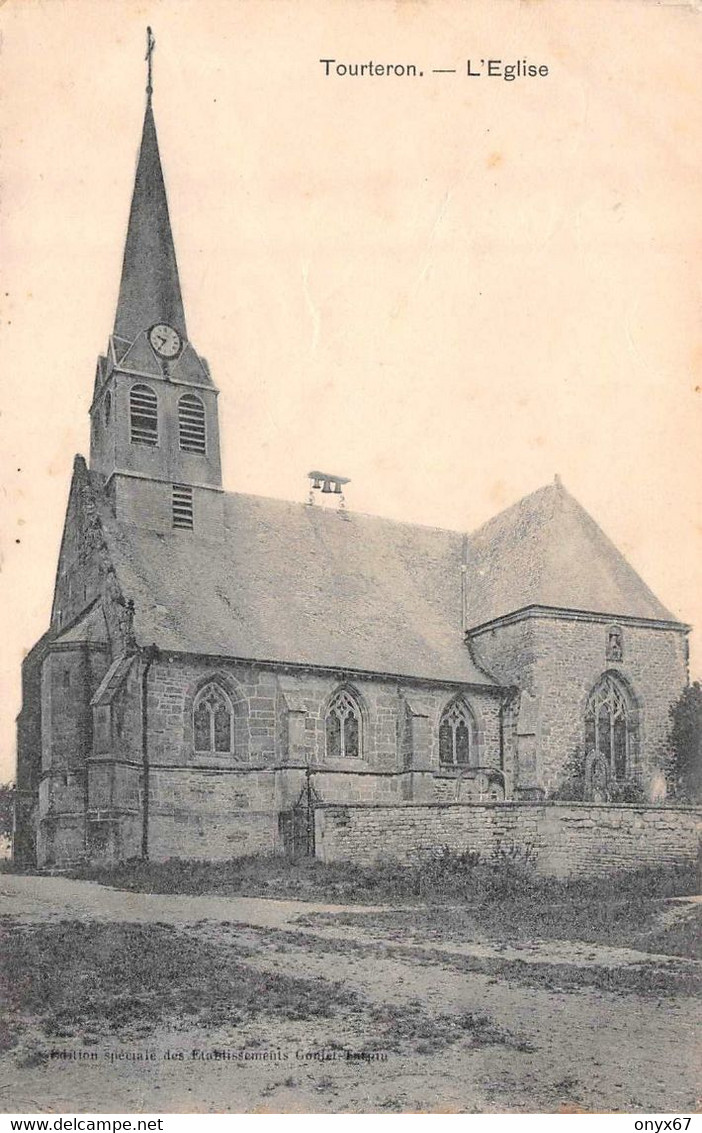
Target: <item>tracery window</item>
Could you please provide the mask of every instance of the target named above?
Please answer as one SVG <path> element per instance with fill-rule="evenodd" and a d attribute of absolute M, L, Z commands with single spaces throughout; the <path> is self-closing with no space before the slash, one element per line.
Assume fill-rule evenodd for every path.
<path fill-rule="evenodd" d="M 466 703 L 461 699 L 456 699 L 446 708 L 441 718 L 439 729 L 439 753 L 440 763 L 444 765 L 463 766 L 477 762 L 474 757 L 475 739 L 475 721 Z"/>
<path fill-rule="evenodd" d="M 355 758 L 361 755 L 362 717 L 360 705 L 354 694 L 346 689 L 341 689 L 334 696 L 328 706 L 325 721 L 326 743 L 326 756 L 331 759 L 348 757 Z"/>
<path fill-rule="evenodd" d="M 130 391 L 129 399 L 130 405 L 130 440 L 132 444 L 142 444 L 152 446 L 158 445 L 158 404 L 157 397 L 153 390 L 144 385 L 134 385 Z"/>
<path fill-rule="evenodd" d="M 618 780 L 626 778 L 630 769 L 631 749 L 635 728 L 627 691 L 622 683 L 609 673 L 605 673 L 592 691 L 588 699 L 585 717 L 586 751 L 605 757 L 611 775 Z"/>
<path fill-rule="evenodd" d="M 233 711 L 229 699 L 223 689 L 217 683 L 210 683 L 199 692 L 194 702 L 193 713 L 194 746 L 196 752 L 227 753 L 232 752 Z"/>

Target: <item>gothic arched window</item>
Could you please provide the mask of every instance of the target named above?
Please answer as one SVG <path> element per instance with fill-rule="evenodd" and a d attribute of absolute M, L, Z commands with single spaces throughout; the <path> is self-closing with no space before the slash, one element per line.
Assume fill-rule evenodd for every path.
<path fill-rule="evenodd" d="M 439 753 L 440 763 L 444 765 L 463 766 L 476 763 L 475 752 L 475 721 L 466 703 L 461 699 L 455 699 L 443 712 L 439 727 Z"/>
<path fill-rule="evenodd" d="M 136 385 L 131 388 L 129 397 L 130 413 L 130 443 L 139 444 L 154 446 L 158 445 L 158 405 L 157 396 L 151 388 L 145 385 Z"/>
<path fill-rule="evenodd" d="M 188 452 L 206 454 L 206 429 L 205 408 L 201 399 L 194 394 L 184 394 L 178 402 L 179 440 L 180 450 Z"/>
<path fill-rule="evenodd" d="M 333 697 L 329 704 L 325 718 L 326 754 L 328 758 L 360 757 L 361 752 L 362 724 L 361 707 L 355 695 L 347 689 L 341 689 Z"/>
<path fill-rule="evenodd" d="M 605 673 L 593 689 L 588 699 L 585 716 L 586 752 L 604 756 L 611 775 L 621 781 L 629 775 L 635 727 L 629 694 L 623 683 L 610 673 Z"/>
<path fill-rule="evenodd" d="M 232 751 L 233 727 L 233 714 L 230 701 L 223 689 L 216 683 L 210 683 L 200 690 L 194 702 L 193 713 L 194 746 L 196 752 L 228 753 Z"/>

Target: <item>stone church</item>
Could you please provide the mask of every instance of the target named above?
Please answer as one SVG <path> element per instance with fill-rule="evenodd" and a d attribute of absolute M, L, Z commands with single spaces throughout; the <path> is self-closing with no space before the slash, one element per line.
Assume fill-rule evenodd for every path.
<path fill-rule="evenodd" d="M 310 812 L 323 803 L 408 806 L 448 802 L 509 807 L 520 801 L 559 798 L 570 783 L 595 802 L 634 800 L 659 789 L 671 706 L 687 682 L 687 626 L 676 621 L 557 478 L 470 533 L 407 524 L 345 510 L 340 476 L 313 472 L 309 504 L 226 492 L 222 486 L 217 388 L 206 361 L 188 336 L 149 88 L 113 331 L 97 366 L 91 409 L 90 461 L 75 458 L 49 628 L 23 661 L 23 704 L 18 720 L 16 857 L 45 867 L 146 856 L 215 859 L 257 852 L 314 852 Z"/>

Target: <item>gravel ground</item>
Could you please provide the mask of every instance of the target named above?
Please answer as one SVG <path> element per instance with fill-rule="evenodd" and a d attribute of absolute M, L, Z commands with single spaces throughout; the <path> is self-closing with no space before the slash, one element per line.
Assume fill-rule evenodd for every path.
<path fill-rule="evenodd" d="M 689 996 L 618 994 L 592 987 L 567 987 L 461 969 L 457 961 L 470 957 L 512 959 L 534 966 L 549 964 L 610 968 L 666 964 L 667 957 L 589 944 L 538 942 L 510 949 L 482 944 L 441 945 L 433 941 L 384 939 L 357 926 L 335 926 L 331 917 L 309 926 L 306 917 L 347 911 L 330 905 L 251 898 L 191 897 L 128 893 L 59 877 L 1 875 L 0 914 L 28 924 L 64 920 L 150 922 L 187 927 L 207 939 L 252 948 L 245 961 L 265 971 L 340 981 L 372 1004 L 402 1016 L 418 1001 L 431 1017 L 480 1012 L 522 1041 L 522 1046 L 474 1046 L 469 1038 L 439 1050 L 378 1051 L 366 1017 L 306 1021 L 282 1020 L 196 1031 L 188 1021 L 175 1019 L 154 1035 L 124 1028 L 120 1033 L 48 1039 L 32 1029 L 0 1058 L 0 1106 L 3 1112 L 351 1112 L 402 1111 L 519 1112 L 590 1111 L 691 1113 L 700 1107 L 700 1005 Z M 362 1061 L 339 1057 L 339 1048 L 367 1053 Z M 235 1058 L 215 1060 L 214 1051 L 234 1052 Z"/>

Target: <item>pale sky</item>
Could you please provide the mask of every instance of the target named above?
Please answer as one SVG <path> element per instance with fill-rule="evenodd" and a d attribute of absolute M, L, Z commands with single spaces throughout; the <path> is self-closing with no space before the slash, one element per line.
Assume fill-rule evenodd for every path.
<path fill-rule="evenodd" d="M 678 619 L 702 625 L 702 454 L 699 311 L 702 18 L 690 7 L 637 0 L 399 0 L 161 0 L 7 0 L 1 10 L 2 311 L 0 421 L 2 506 L 0 778 L 12 775 L 21 656 L 46 629 L 73 455 L 88 452 L 88 416 L 95 364 L 111 330 L 144 104 L 146 24 L 155 28 L 155 111 L 191 341 L 208 358 L 220 397 L 225 488 L 302 501 L 314 465 L 350 477 L 349 508 L 439 526 L 469 530 L 558 473 Z M 416 64 L 424 77 L 326 78 L 319 58 Z M 547 79 L 467 78 L 467 58 L 546 63 Z M 700 674 L 702 654 L 693 637 L 693 676 Z"/>

